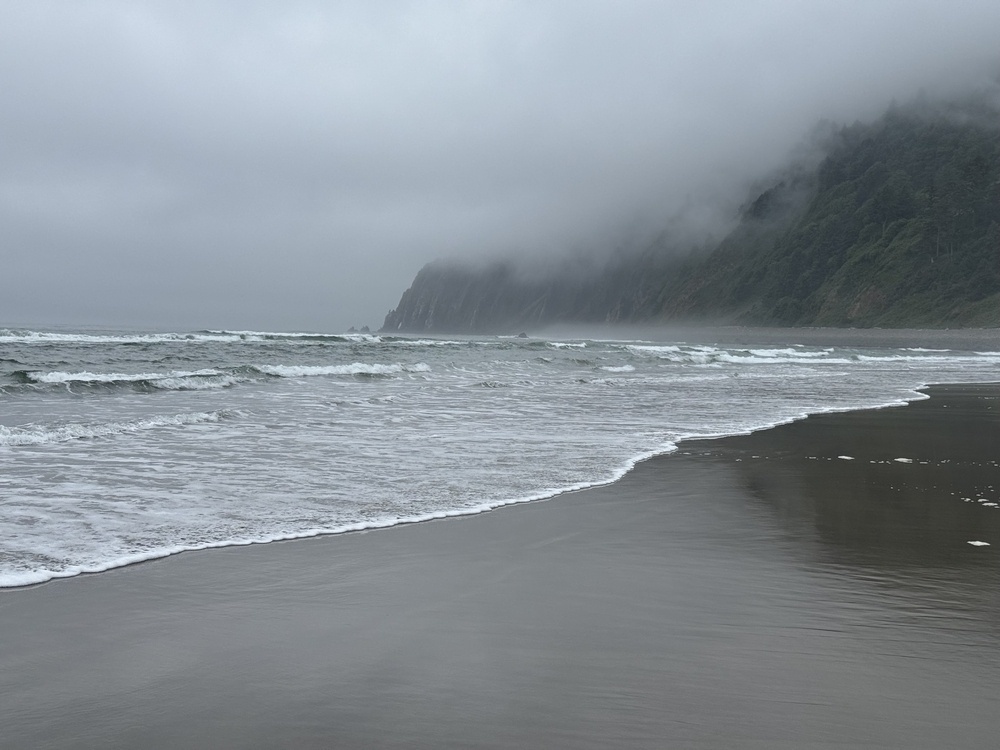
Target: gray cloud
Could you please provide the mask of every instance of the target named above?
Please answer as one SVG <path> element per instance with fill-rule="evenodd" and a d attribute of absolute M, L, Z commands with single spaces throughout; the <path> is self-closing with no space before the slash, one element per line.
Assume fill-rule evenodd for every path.
<path fill-rule="evenodd" d="M 847 121 L 877 116 L 891 100 L 976 86 L 996 71 L 1000 5 L 994 2 L 813 2 L 449 3 L 41 2 L 17 0 L 0 6 L 0 234 L 4 271 L 0 278 L 0 325 L 39 323 L 130 323 L 171 327 L 340 329 L 352 324 L 377 325 L 424 262 L 443 255 L 475 256 L 504 251 L 548 254 L 615 243 L 628 228 L 655 226 L 679 206 L 740 187 L 774 167 L 819 118 Z"/>

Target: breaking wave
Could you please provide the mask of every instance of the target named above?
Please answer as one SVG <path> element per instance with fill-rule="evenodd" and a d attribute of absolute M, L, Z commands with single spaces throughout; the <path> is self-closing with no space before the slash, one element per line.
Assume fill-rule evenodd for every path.
<path fill-rule="evenodd" d="M 75 372 L 56 371 L 48 372 L 18 370 L 9 375 L 16 383 L 29 386 L 56 386 L 68 388 L 101 388 L 105 389 L 124 388 L 140 391 L 171 390 L 202 390 L 226 388 L 241 382 L 247 382 L 250 378 L 232 373 L 210 369 L 194 371 L 177 371 L 166 373 L 95 373 L 87 371 Z"/>
<path fill-rule="evenodd" d="M 89 439 L 103 438 L 161 428 L 166 428 L 217 422 L 224 419 L 243 415 L 237 410 L 217 410 L 219 411 L 153 417 L 131 421 L 96 423 L 67 423 L 62 425 L 49 427 L 32 425 L 12 427 L 0 426 L 0 446 L 16 446 L 39 445 Z"/>
<path fill-rule="evenodd" d="M 55 387 L 69 389 L 125 389 L 142 392 L 167 391 L 190 391 L 228 388 L 235 385 L 277 378 L 297 378 L 317 376 L 343 376 L 388 377 L 401 374 L 429 373 L 431 367 L 425 363 L 405 364 L 398 363 L 390 364 L 356 362 L 344 365 L 251 365 L 230 369 L 206 369 L 191 371 L 117 373 L 15 370 L 8 376 L 19 386 L 36 389 Z"/>
<path fill-rule="evenodd" d="M 387 376 L 402 373 L 418 373 L 429 372 L 431 368 L 426 363 L 419 363 L 411 365 L 397 364 L 369 364 L 356 362 L 348 365 L 312 366 L 295 366 L 285 365 L 259 366 L 254 368 L 265 374 L 280 377 L 294 378 L 316 376 L 347 375 Z"/>
<path fill-rule="evenodd" d="M 202 330 L 191 332 L 136 333 L 92 333 L 39 331 L 2 328 L 0 332 L 0 343 L 47 344 L 147 344 L 195 342 L 221 343 L 232 342 L 269 342 L 287 340 L 300 342 L 309 341 L 343 343 L 378 343 L 382 341 L 381 337 L 373 334 L 355 333 L 333 334 L 298 332 L 276 332 L 225 330 Z"/>

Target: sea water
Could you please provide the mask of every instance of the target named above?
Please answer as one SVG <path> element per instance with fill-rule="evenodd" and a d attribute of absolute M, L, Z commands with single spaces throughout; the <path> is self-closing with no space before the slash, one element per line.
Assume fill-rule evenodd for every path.
<path fill-rule="evenodd" d="M 718 436 L 757 430 L 819 412 L 898 405 L 922 396 L 915 389 L 930 383 L 998 380 L 1000 348 L 995 332 L 907 332 L 714 329 L 589 337 L 426 337 L 238 331 L 159 332 L 0 329 L 0 586 L 11 587 L 107 569 L 188 550 L 263 542 L 381 527 L 492 509 L 616 480 L 642 459 L 673 450 L 683 438 Z"/>

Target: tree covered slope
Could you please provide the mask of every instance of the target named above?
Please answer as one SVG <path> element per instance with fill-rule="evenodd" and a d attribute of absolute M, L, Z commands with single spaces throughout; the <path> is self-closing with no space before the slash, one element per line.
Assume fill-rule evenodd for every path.
<path fill-rule="evenodd" d="M 662 239 L 638 253 L 620 254 L 585 272 L 573 267 L 534 275 L 509 261 L 476 267 L 439 261 L 424 267 L 385 322 L 384 330 L 476 332 L 507 331 L 558 322 L 646 322 L 700 319 L 741 324 L 912 327 L 1000 326 L 1000 115 L 983 100 L 944 107 L 922 104 L 893 108 L 876 122 L 845 127 L 829 139 L 826 155 L 816 168 L 791 170 L 747 204 L 735 229 L 714 246 L 693 251 Z"/>

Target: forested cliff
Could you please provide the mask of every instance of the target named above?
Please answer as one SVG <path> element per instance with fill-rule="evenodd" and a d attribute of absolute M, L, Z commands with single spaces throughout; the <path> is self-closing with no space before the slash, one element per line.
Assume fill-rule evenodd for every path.
<path fill-rule="evenodd" d="M 573 266 L 535 273 L 508 260 L 482 266 L 440 261 L 425 265 L 384 323 L 383 331 L 507 332 L 559 322 L 639 323 L 700 320 L 738 324 L 913 327 L 1000 326 L 1000 115 L 984 98 L 946 106 L 923 103 L 892 108 L 877 122 L 844 127 L 830 136 L 818 166 L 789 168 L 766 189 L 747 199 L 734 230 L 708 248 L 690 249 L 663 237 L 638 252 L 620 253 L 583 273 Z"/>

